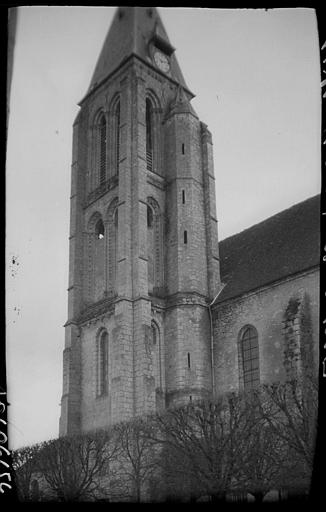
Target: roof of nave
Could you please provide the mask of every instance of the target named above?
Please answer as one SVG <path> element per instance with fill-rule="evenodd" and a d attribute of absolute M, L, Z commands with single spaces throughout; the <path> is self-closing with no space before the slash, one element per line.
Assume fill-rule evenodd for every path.
<path fill-rule="evenodd" d="M 320 194 L 297 204 L 243 231 L 221 241 L 219 245 L 221 279 L 225 286 L 216 302 L 221 302 L 241 295 L 316 266 L 320 264 Z"/>
<path fill-rule="evenodd" d="M 150 41 L 164 49 L 169 54 L 171 70 L 169 76 L 178 83 L 187 88 L 185 81 L 178 63 L 174 54 L 174 48 L 170 42 L 156 7 L 140 7 L 128 6 L 117 8 L 113 19 L 105 40 L 95 68 L 87 94 L 114 71 L 128 58 L 132 55 L 136 55 L 143 60 L 152 64 L 149 51 L 149 45 Z"/>

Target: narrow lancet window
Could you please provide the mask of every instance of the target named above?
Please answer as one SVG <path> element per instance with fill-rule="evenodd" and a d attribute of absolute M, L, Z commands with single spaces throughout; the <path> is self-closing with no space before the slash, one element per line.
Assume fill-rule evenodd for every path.
<path fill-rule="evenodd" d="M 147 239 L 148 261 L 148 283 L 149 291 L 152 292 L 155 285 L 155 234 L 153 228 L 153 223 L 154 217 L 152 208 L 147 204 Z"/>
<path fill-rule="evenodd" d="M 119 174 L 119 170 L 120 150 L 120 102 L 118 102 L 116 107 L 115 114 L 115 132 L 116 148 L 115 171 L 117 175 Z"/>
<path fill-rule="evenodd" d="M 93 269 L 92 298 L 95 301 L 99 300 L 103 297 L 106 285 L 105 280 L 105 256 L 106 252 L 105 243 L 105 228 L 102 219 L 99 219 L 95 226 L 95 238 L 93 242 L 91 250 L 92 252 Z"/>
<path fill-rule="evenodd" d="M 107 130 L 105 116 L 102 114 L 99 123 L 99 178 L 100 184 L 104 183 L 106 179 L 106 159 L 107 139 L 107 133 L 106 135 Z"/>
<path fill-rule="evenodd" d="M 154 198 L 148 198 L 147 211 L 147 247 L 148 269 L 148 293 L 159 293 L 161 288 L 163 285 L 163 251 L 162 228 L 162 223 L 159 205 Z"/>
<path fill-rule="evenodd" d="M 100 396 L 104 395 L 108 393 L 108 335 L 106 331 L 101 334 L 101 335 L 98 341 L 98 395 Z"/>
<path fill-rule="evenodd" d="M 96 238 L 100 240 L 104 238 L 104 225 L 102 219 L 101 219 L 97 222 L 95 230 L 96 234 Z"/>
<path fill-rule="evenodd" d="M 161 344 L 160 333 L 158 327 L 153 321 L 151 326 L 152 334 L 152 365 L 155 390 L 156 402 L 156 409 L 159 411 L 163 407 L 164 401 L 162 394 L 163 386 L 163 378 L 162 363 L 163 365 L 162 356 L 162 349 Z"/>
<path fill-rule="evenodd" d="M 149 99 L 146 99 L 146 157 L 147 169 L 152 171 L 153 169 L 153 120 L 152 105 Z"/>

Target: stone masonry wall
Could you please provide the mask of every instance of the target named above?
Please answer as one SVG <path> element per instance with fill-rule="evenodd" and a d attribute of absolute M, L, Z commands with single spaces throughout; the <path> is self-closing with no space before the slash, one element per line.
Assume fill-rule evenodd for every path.
<path fill-rule="evenodd" d="M 132 307 L 129 302 L 121 301 L 115 305 L 115 314 L 105 314 L 87 323 L 82 330 L 82 362 L 81 366 L 82 370 L 81 385 L 82 390 L 81 411 L 81 430 L 85 431 L 105 427 L 111 424 L 131 418 L 133 414 L 133 358 L 132 335 Z M 97 340 L 98 334 L 103 328 L 107 330 L 109 342 L 108 359 L 109 363 L 108 374 L 109 378 L 108 393 L 102 396 L 97 396 Z"/>
<path fill-rule="evenodd" d="M 154 412 L 158 403 L 163 404 L 165 389 L 178 400 L 182 395 L 195 399 L 211 392 L 210 327 L 207 307 L 208 285 L 208 260 L 217 254 L 217 238 L 206 225 L 214 215 L 215 197 L 209 184 L 213 175 L 210 148 L 203 149 L 202 125 L 193 110 L 187 107 L 185 112 L 176 112 L 168 119 L 170 104 L 176 97 L 178 86 L 135 59 L 121 67 L 117 73 L 95 91 L 83 104 L 75 129 L 73 167 L 69 296 L 69 322 L 73 321 L 80 331 L 78 342 L 80 362 L 73 367 L 81 385 L 77 395 L 73 396 L 71 383 L 63 402 L 62 415 L 63 434 L 67 431 L 73 401 L 79 400 L 79 418 L 81 431 L 99 428 L 136 415 Z M 164 374 L 158 391 L 153 376 L 153 357 L 150 347 L 152 316 L 152 298 L 148 295 L 147 210 L 148 196 L 159 204 L 162 224 L 162 243 L 165 252 L 162 260 L 164 281 L 158 293 L 160 300 L 166 301 L 162 308 L 160 335 L 161 359 L 158 364 Z M 101 288 L 101 296 L 92 297 L 90 293 L 93 272 L 90 263 L 87 228 L 96 215 L 103 220 L 107 231 L 108 208 L 114 203 L 118 209 L 118 234 L 115 290 L 109 282 Z M 108 153 L 108 180 L 101 189 L 94 180 L 93 124 L 99 111 L 103 111 L 111 125 L 111 108 L 119 94 L 120 100 L 120 131 L 119 176 L 113 176 L 112 159 Z M 107 396 L 96 396 L 97 338 L 102 328 L 107 329 L 109 340 L 109 391 Z M 146 127 L 145 110 L 147 96 L 153 102 L 155 142 L 153 172 L 148 170 L 146 164 Z M 109 263 L 107 259 L 110 252 L 106 250 L 104 274 L 108 276 Z M 70 349 L 69 358 L 77 362 L 75 345 Z M 71 365 L 67 364 L 66 381 L 71 382 Z M 210 261 L 210 276 L 215 278 L 216 270 Z M 183 92 L 186 104 L 191 94 Z M 174 302 L 173 294 L 181 294 Z M 208 256 L 208 237 L 210 246 Z"/>
<path fill-rule="evenodd" d="M 168 295 L 181 291 L 196 291 L 206 296 L 208 291 L 207 282 L 207 253 L 205 217 L 203 179 L 200 142 L 201 138 L 200 124 L 198 119 L 189 113 L 176 114 L 166 121 L 165 130 L 166 143 L 165 162 L 169 174 L 167 190 L 167 200 L 168 223 L 166 233 L 166 282 Z M 185 231 L 187 238 L 185 242 Z"/>
<path fill-rule="evenodd" d="M 301 294 L 306 294 L 306 300 L 309 300 L 311 333 L 314 349 L 313 358 L 315 365 L 318 359 L 318 326 L 319 304 L 319 271 L 311 271 L 291 279 L 285 280 L 277 284 L 240 298 L 232 300 L 220 305 L 214 309 L 214 362 L 216 394 L 222 394 L 227 391 L 239 389 L 238 340 L 239 332 L 244 326 L 249 324 L 255 327 L 258 333 L 260 377 L 260 382 L 271 382 L 285 379 L 286 375 L 284 363 L 284 352 L 286 348 L 284 332 L 284 316 L 289 304 L 290 299 Z"/>
<path fill-rule="evenodd" d="M 202 306 L 189 304 L 168 309 L 165 315 L 165 357 L 166 381 L 167 405 L 185 403 L 192 399 L 203 398 L 210 396 L 211 386 L 210 334 L 209 333 L 210 326 L 207 308 Z"/>

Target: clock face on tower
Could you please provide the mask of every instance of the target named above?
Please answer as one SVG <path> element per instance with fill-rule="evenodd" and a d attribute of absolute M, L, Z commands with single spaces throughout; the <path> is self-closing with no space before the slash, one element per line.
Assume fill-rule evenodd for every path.
<path fill-rule="evenodd" d="M 154 54 L 154 61 L 158 68 L 162 71 L 166 73 L 170 70 L 170 65 L 168 57 L 163 53 L 160 51 L 156 50 Z"/>

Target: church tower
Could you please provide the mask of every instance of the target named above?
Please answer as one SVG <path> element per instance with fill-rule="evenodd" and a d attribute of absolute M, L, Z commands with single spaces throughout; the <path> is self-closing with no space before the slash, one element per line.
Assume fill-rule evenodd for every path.
<path fill-rule="evenodd" d="M 171 45 L 156 8 L 118 7 L 94 71 L 89 89 L 80 103 L 80 111 L 74 123 L 71 192 L 70 251 L 68 301 L 68 314 L 63 361 L 63 393 L 61 405 L 60 436 L 108 426 L 113 423 L 156 411 L 194 399 L 209 397 L 212 392 L 212 344 L 209 306 L 220 287 L 215 191 L 211 136 L 205 124 L 200 121 L 191 104 L 192 94 L 186 84 L 175 56 L 175 48 Z"/>

